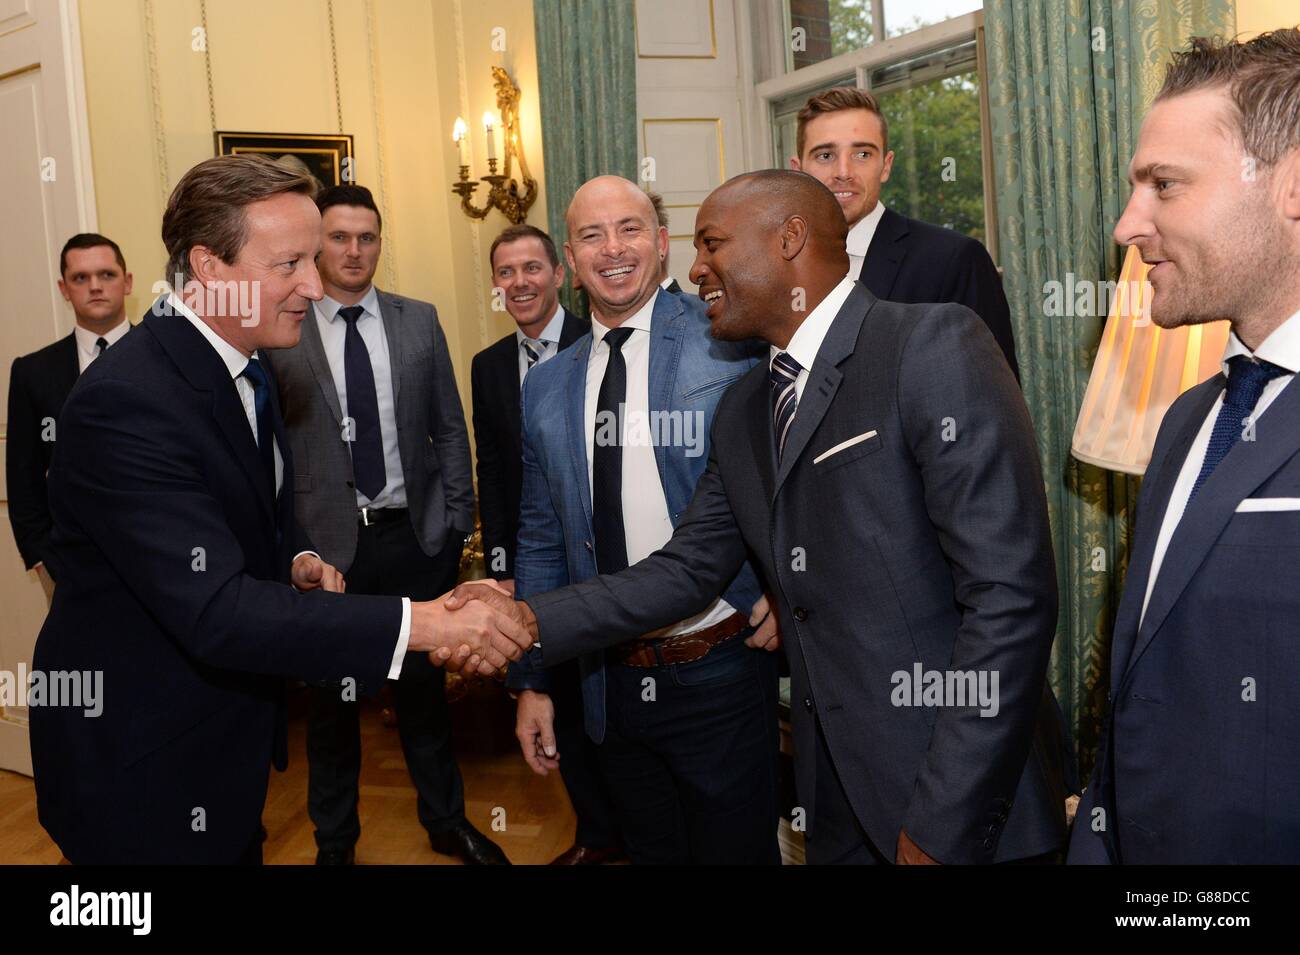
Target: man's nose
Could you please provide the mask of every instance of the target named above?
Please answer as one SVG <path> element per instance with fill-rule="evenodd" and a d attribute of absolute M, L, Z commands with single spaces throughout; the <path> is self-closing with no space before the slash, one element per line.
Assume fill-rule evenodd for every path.
<path fill-rule="evenodd" d="M 1145 187 L 1141 185 L 1135 187 L 1124 210 L 1114 228 L 1113 237 L 1119 245 L 1134 245 L 1139 239 L 1154 234 L 1154 227 L 1150 217 Z"/>
<path fill-rule="evenodd" d="M 313 301 L 320 301 L 323 297 L 323 289 L 318 269 L 314 261 L 310 261 L 307 265 L 305 273 L 297 291 L 305 297 Z"/>
<path fill-rule="evenodd" d="M 693 284 L 701 287 L 704 283 L 704 279 L 708 276 L 709 272 L 707 265 L 702 261 L 705 251 L 701 249 L 696 251 L 696 255 L 688 272 L 688 277 Z"/>

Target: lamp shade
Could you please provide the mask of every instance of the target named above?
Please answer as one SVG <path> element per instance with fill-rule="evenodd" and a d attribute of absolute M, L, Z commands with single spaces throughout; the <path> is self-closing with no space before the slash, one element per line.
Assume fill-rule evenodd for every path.
<path fill-rule="evenodd" d="M 1141 475 L 1149 462 L 1157 431 L 1167 409 L 1180 394 L 1218 373 L 1230 327 L 1227 321 L 1165 329 L 1158 327 L 1149 318 L 1151 288 L 1145 279 L 1150 268 L 1142 262 L 1136 246 L 1129 246 L 1073 435 L 1072 452 L 1078 460 L 1112 470 Z"/>

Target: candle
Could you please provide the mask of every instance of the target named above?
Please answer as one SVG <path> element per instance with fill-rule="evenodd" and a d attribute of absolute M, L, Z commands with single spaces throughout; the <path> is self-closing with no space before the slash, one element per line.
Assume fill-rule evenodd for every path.
<path fill-rule="evenodd" d="M 488 160 L 494 160 L 496 157 L 495 147 L 494 118 L 490 111 L 483 114 L 483 122 L 487 143 L 487 156 Z"/>
<path fill-rule="evenodd" d="M 466 141 L 467 133 L 467 125 L 461 116 L 456 118 L 453 130 L 453 141 L 458 145 L 459 164 L 462 166 L 468 166 L 467 153 L 467 145 Z"/>

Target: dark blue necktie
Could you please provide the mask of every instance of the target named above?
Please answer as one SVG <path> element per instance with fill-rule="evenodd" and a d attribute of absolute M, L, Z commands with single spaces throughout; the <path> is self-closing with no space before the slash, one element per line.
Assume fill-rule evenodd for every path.
<path fill-rule="evenodd" d="M 257 426 L 257 442 L 259 454 L 265 473 L 267 474 L 273 497 L 276 493 L 275 484 L 274 451 L 274 428 L 271 419 L 269 380 L 259 360 L 255 357 L 250 359 L 241 374 L 252 384 L 254 392 L 255 415 Z"/>
<path fill-rule="evenodd" d="M 632 328 L 616 328 L 608 331 L 603 339 L 610 351 L 608 363 L 599 389 L 593 439 L 593 503 L 592 514 L 597 568 L 601 574 L 615 573 L 628 567 L 622 505 L 621 406 L 625 403 L 627 379 L 625 361 L 620 349 L 632 332 Z M 612 442 L 606 439 L 611 433 L 615 436 Z M 614 426 L 610 428 L 611 415 Z"/>
<path fill-rule="evenodd" d="M 346 323 L 344 364 L 347 401 L 347 413 L 353 424 L 351 451 L 356 489 L 373 501 L 387 484 L 375 380 L 369 355 L 356 323 L 365 310 L 359 305 L 339 309 L 338 314 Z"/>
<path fill-rule="evenodd" d="M 777 451 L 777 461 L 781 460 L 785 443 L 797 406 L 797 378 L 803 367 L 786 352 L 779 352 L 772 361 L 770 369 L 770 379 L 774 433 Z"/>
<path fill-rule="evenodd" d="M 546 346 L 544 342 L 525 338 L 521 343 L 526 355 L 527 364 L 525 375 L 542 359 L 546 351 Z"/>
<path fill-rule="evenodd" d="M 1193 499 L 1211 473 L 1241 437 L 1246 424 L 1269 381 L 1288 372 L 1282 368 L 1265 361 L 1260 361 L 1245 355 L 1237 355 L 1229 360 L 1229 373 L 1224 401 L 1214 423 L 1203 464 L 1194 484 L 1189 500 Z"/>

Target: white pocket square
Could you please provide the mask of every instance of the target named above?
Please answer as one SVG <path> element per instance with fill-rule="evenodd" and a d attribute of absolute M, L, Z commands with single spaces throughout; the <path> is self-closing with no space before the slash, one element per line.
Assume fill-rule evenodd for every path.
<path fill-rule="evenodd" d="M 1236 510 L 1238 513 L 1249 512 L 1300 511 L 1300 497 L 1259 497 L 1257 498 L 1247 498 L 1242 500 Z"/>
<path fill-rule="evenodd" d="M 877 430 L 872 430 L 841 442 L 814 458 L 813 464 L 816 464 L 850 447 L 876 436 Z"/>

